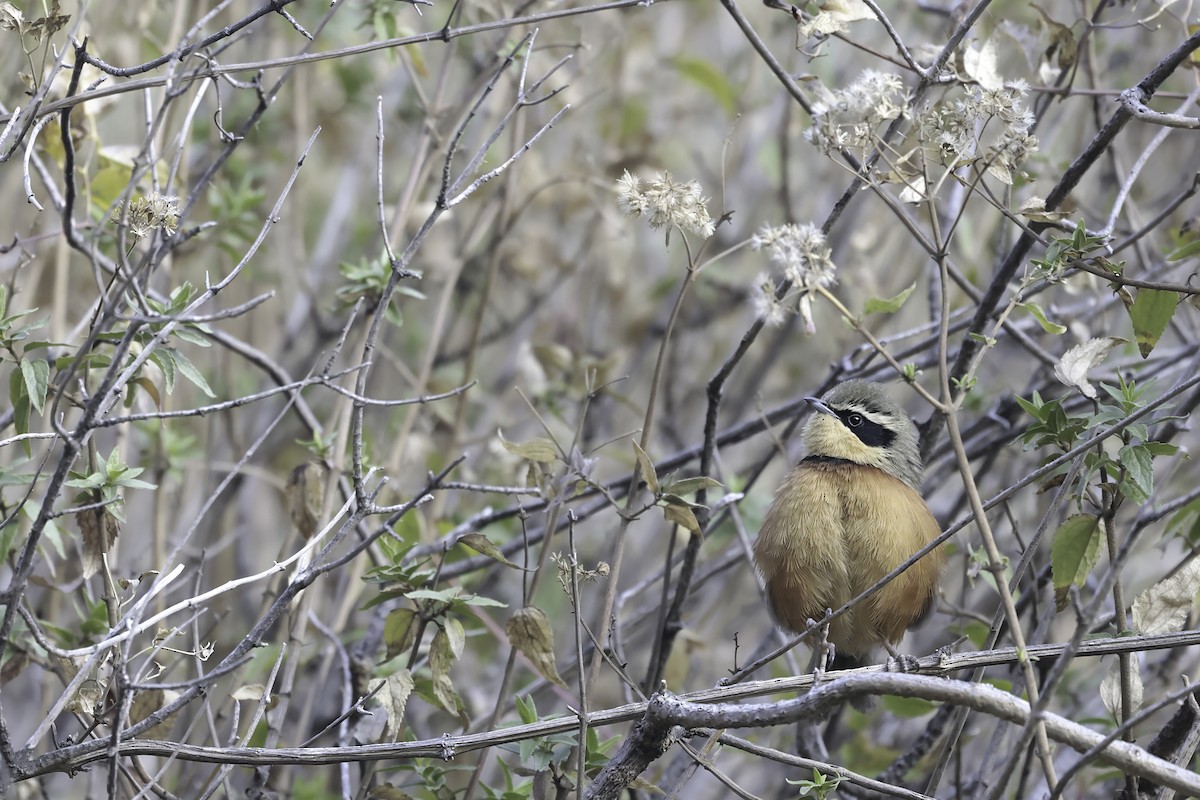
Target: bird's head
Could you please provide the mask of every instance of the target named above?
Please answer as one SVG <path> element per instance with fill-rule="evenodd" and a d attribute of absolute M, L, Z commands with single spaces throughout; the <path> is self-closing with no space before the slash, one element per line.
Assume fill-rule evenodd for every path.
<path fill-rule="evenodd" d="M 879 468 L 919 491 L 923 470 L 916 427 L 904 410 L 881 385 L 860 380 L 850 380 L 837 385 L 821 398 L 807 397 L 815 412 L 804 427 L 803 438 L 809 455 L 838 458 Z"/>

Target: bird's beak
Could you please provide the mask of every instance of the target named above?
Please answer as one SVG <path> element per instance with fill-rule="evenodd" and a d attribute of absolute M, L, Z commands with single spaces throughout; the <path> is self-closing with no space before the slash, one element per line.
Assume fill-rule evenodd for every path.
<path fill-rule="evenodd" d="M 837 414 L 825 403 L 819 398 L 810 396 L 804 399 L 818 412 L 834 416 Z"/>

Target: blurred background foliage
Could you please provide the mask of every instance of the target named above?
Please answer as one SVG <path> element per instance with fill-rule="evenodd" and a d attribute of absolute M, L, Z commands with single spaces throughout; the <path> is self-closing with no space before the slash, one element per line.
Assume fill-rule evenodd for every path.
<path fill-rule="evenodd" d="M 644 454 L 662 483 L 698 475 L 712 378 L 751 332 L 720 395 L 716 432 L 745 431 L 722 442 L 703 505 L 727 499 L 739 512 L 711 516 L 663 677 L 674 692 L 709 687 L 775 638 L 744 548 L 798 447 L 790 434 L 805 397 L 850 374 L 887 381 L 921 424 L 935 416 L 831 304 L 812 297 L 812 335 L 794 313 L 759 331 L 755 311 L 770 258 L 746 245 L 765 226 L 823 222 L 846 203 L 826 237 L 838 270 L 831 292 L 936 397 L 940 271 L 917 232 L 939 242 L 951 265 L 949 360 L 969 340 L 985 346 L 961 380 L 963 437 L 984 498 L 994 496 L 1105 424 L 1128 417 L 1197 371 L 1195 296 L 1173 291 L 1157 311 L 1142 291 L 1078 269 L 1078 259 L 1146 281 L 1188 285 L 1195 268 L 1196 133 L 1132 120 L 1051 214 L 1036 209 L 1118 108 L 1117 100 L 1190 34 L 1179 4 L 996 0 L 975 19 L 939 82 L 865 135 L 872 148 L 897 115 L 903 124 L 872 173 L 878 187 L 845 194 L 855 175 L 844 155 L 813 146 L 813 122 L 721 4 L 680 0 L 589 9 L 580 4 L 366 0 L 286 4 L 286 16 L 244 1 L 180 3 L 4 3 L 0 34 L 0 129 L 36 96 L 47 112 L 17 119 L 0 146 L 1 369 L 11 380 L 0 472 L 7 603 L 21 603 L 0 669 L 7 734 L 18 748 L 53 713 L 57 742 L 109 735 L 111 675 L 99 664 L 53 655 L 29 628 L 65 652 L 99 642 L 158 572 L 182 563 L 185 577 L 150 603 L 155 609 L 270 568 L 331 520 L 350 492 L 352 400 L 320 384 L 303 389 L 303 410 L 284 393 L 200 415 L 162 416 L 236 399 L 361 363 L 372 315 L 385 314 L 364 389 L 387 402 L 467 389 L 435 402 L 364 408 L 362 458 L 388 478 L 375 502 L 404 504 L 453 463 L 448 485 L 381 532 L 382 516 L 362 520 L 348 538 L 380 536 L 361 556 L 319 578 L 244 662 L 149 735 L 175 742 L 285 746 L 424 739 L 557 715 L 579 707 L 569 549 L 576 550 L 581 618 L 600 637 L 607 590 L 616 580 L 615 655 L 636 684 L 648 675 L 670 593 L 660 580 L 667 558 L 678 564 L 693 535 L 663 516 L 643 490 L 631 521 L 620 516 L 661 350 L 664 359 Z M 1111 443 L 1070 478 L 1080 483 L 1061 505 L 1027 485 L 991 514 L 1003 552 L 1015 565 L 1038 530 L 1080 514 L 1109 518 L 1123 547 L 1126 599 L 1185 569 L 1200 543 L 1190 420 L 1194 387 L 1139 434 Z M 176 797 L 267 788 L 294 797 L 333 797 L 383 783 L 414 797 L 531 796 L 550 781 L 571 784 L 574 737 L 527 741 L 486 761 L 480 788 L 467 790 L 473 758 L 387 762 L 374 769 L 293 766 L 225 773 L 185 760 L 145 767 Z M 788 7 L 745 3 L 740 12 L 806 100 L 831 115 L 866 68 L 899 76 L 909 99 L 918 82 L 879 21 L 847 16 L 856 3 Z M 900 193 L 934 163 L 916 125 L 932 107 L 1019 79 L 1038 145 L 1003 181 L 975 153 L 942 183 Z M 138 684 L 193 682 L 241 643 L 282 589 L 289 572 L 228 591 L 162 624 L 179 627 L 165 651 L 148 631 L 118 660 Z M 909 653 L 982 645 L 998 600 L 975 527 L 958 534 L 935 617 L 905 642 Z M 1044 538 L 1016 592 L 1030 643 L 1064 641 L 1076 630 L 1075 614 L 1047 612 L 1049 587 L 1098 594 L 1106 549 L 1097 525 L 1071 524 L 1081 552 L 1068 578 Z M 618 210 L 615 183 L 626 172 L 646 180 L 661 172 L 700 183 L 717 230 L 697 258 L 698 236 L 654 229 Z M 829 758 L 863 774 L 885 770 L 927 724 L 929 707 L 891 699 L 870 717 L 848 711 Z M 568 109 L 514 164 L 440 217 L 405 266 L 419 275 L 393 286 L 382 230 L 401 254 L 436 207 L 449 142 L 466 122 L 455 169 L 484 147 L 480 174 L 501 165 L 560 110 Z M 130 76 L 82 68 L 71 115 L 76 246 L 63 235 L 66 151 L 54 103 L 66 95 L 75 58 L 70 35 L 106 64 L 129 68 L 213 36 L 205 46 Z M 884 8 L 918 63 L 929 64 L 973 6 L 907 2 Z M 85 401 L 144 348 L 156 350 L 119 389 L 108 418 L 143 413 L 142 420 L 92 426 L 57 493 L 46 492 Z M 927 436 L 929 502 L 945 526 L 969 511 L 953 453 L 936 423 Z M 1071 666 L 1050 708 L 1113 728 L 1098 688 L 1108 664 L 1092 658 Z M 1054 373 L 1069 348 L 1109 335 L 1123 340 L 1081 369 L 1114 390 L 1095 404 Z M 1006 255 L 1030 222 L 1055 224 L 1007 281 L 971 340 L 964 331 Z M 719 767 L 749 793 L 787 797 L 783 774 L 727 749 Z M 719 780 L 703 770 L 685 785 L 671 756 L 642 777 L 690 798 L 729 796 Z M 1192 649 L 1143 659 L 1145 691 L 1161 694 L 1196 663 Z M 48 797 L 103 796 L 110 773 L 96 765 L 84 774 L 38 777 Z M 1189 114 L 1196 68 L 1188 62 L 1161 86 L 1154 109 Z M 542 90 L 561 90 L 501 124 L 526 69 L 531 80 L 569 55 Z M 284 644 L 287 703 L 246 726 Z M 592 711 L 635 697 L 606 665 L 588 692 Z M 265 239 L 230 283 L 159 341 L 154 334 L 241 263 L 260 234 Z M 366 690 L 383 686 L 404 713 L 355 714 L 331 727 Z M 609 729 L 589 732 L 588 771 L 594 773 L 614 748 Z M 538 536 L 570 510 L 580 518 L 542 557 Z M 973 719 L 961 747 L 986 747 L 995 723 Z M 156 782 L 125 764 L 116 797 Z M 95 692 L 55 706 L 80 668 Z M 752 735 L 790 753 L 793 733 L 770 728 Z M 157 192 L 164 198 L 138 236 L 133 214 Z M 152 714 L 180 687 L 138 691 Z M 1113 777 L 1097 767 L 1074 779 L 1088 791 Z M 132 317 L 159 314 L 121 351 Z M 20 581 L 22 551 L 33 527 L 40 537 Z M 663 345 L 690 264 L 698 268 Z M 1120 633 L 1111 605 L 1093 632 Z M 1002 666 L 987 678 L 1008 687 L 1017 673 Z M 804 656 L 759 674 L 790 675 Z M 1063 402 L 1038 415 L 1034 393 Z M 829 36 L 805 35 L 824 12 Z M 355 371 L 326 381 L 354 389 Z M 1047 437 L 1019 441 L 1031 422 Z M 976 120 L 973 138 L 998 125 Z M 46 503 L 62 515 L 37 521 Z"/>

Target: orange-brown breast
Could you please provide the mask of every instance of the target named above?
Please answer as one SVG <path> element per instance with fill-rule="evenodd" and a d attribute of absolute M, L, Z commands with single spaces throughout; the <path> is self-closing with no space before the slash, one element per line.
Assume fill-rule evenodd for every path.
<path fill-rule="evenodd" d="M 756 566 L 765 583 L 772 611 L 779 624 L 797 633 L 806 629 L 808 619 L 820 619 L 828 607 L 836 610 L 920 550 L 940 533 L 940 528 L 920 495 L 905 483 L 876 468 L 833 459 L 809 459 L 801 462 L 781 484 L 753 548 Z M 919 621 L 931 609 L 944 554 L 940 547 L 911 566 L 881 590 L 830 625 L 830 640 L 841 654 L 862 658 L 882 642 L 898 643 L 907 628 Z"/>

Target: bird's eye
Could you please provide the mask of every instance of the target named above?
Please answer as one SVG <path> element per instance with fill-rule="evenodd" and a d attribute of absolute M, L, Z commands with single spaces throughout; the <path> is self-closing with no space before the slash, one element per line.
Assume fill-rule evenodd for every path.
<path fill-rule="evenodd" d="M 861 426 L 865 420 L 860 414 L 854 413 L 847 416 L 846 421 L 849 426 L 855 428 Z"/>

